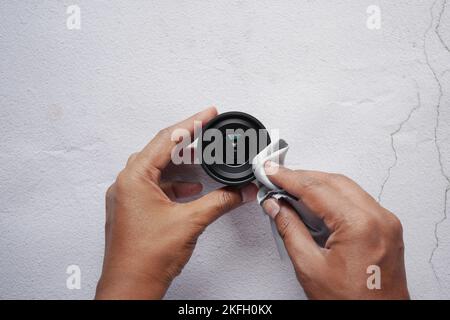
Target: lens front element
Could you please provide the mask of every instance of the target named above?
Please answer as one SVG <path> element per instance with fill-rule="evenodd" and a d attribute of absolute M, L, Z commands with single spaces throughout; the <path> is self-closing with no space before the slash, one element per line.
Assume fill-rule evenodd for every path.
<path fill-rule="evenodd" d="M 206 124 L 198 141 L 198 148 L 202 153 L 202 167 L 211 177 L 220 182 L 229 185 L 240 185 L 251 181 L 255 178 L 252 169 L 252 158 L 270 143 L 270 138 L 268 133 L 264 126 L 255 118 L 248 114 L 240 112 L 228 112 L 219 115 Z"/>

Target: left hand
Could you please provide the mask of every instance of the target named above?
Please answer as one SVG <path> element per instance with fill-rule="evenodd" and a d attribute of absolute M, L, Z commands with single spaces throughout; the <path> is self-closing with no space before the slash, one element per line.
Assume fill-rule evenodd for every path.
<path fill-rule="evenodd" d="M 174 202 L 175 198 L 196 195 L 202 190 L 201 184 L 184 182 L 161 182 L 161 172 L 171 160 L 171 152 L 176 143 L 170 138 L 173 130 L 180 128 L 189 130 L 193 134 L 195 120 L 204 124 L 217 115 L 216 108 L 209 108 L 183 121 L 160 131 L 141 152 L 131 155 L 126 166 L 106 193 L 105 251 L 102 274 L 97 286 L 96 299 L 158 299 L 163 297 L 172 281 L 180 272 L 191 256 L 197 240 L 206 227 L 223 214 L 244 203 L 255 199 L 257 190 L 256 186 L 252 184 L 239 188 L 225 187 L 214 191 L 196 200 L 186 203 Z"/>

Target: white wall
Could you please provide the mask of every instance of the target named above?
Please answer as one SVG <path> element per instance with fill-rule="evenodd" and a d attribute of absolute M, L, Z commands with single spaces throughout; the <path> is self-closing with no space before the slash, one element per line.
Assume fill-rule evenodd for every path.
<path fill-rule="evenodd" d="M 280 128 L 282 136 L 292 145 L 287 162 L 295 167 L 340 172 L 352 177 L 376 198 L 381 193 L 381 203 L 397 214 L 403 222 L 409 287 L 413 298 L 450 298 L 450 221 L 445 219 L 444 194 L 450 183 L 450 3 L 444 9 L 445 1 L 404 0 L 400 1 L 363 0 L 259 1 L 29 1 L 0 1 L 0 298 L 92 298 L 101 267 L 103 249 L 104 192 L 131 153 L 140 149 L 159 129 L 210 105 L 217 105 L 220 111 L 239 110 L 253 114 L 269 128 Z M 250 204 L 220 219 L 203 234 L 191 260 L 167 294 L 167 298 L 305 298 L 289 265 L 279 261 L 267 220 L 256 204 Z M 80 265 L 82 272 L 82 290 L 67 290 L 65 268 L 71 264 Z M 81 30 L 67 30 L 66 25 L 66 7 L 76 3 L 81 9 Z M 380 31 L 366 28 L 368 5 L 380 5 L 382 22 Z M 200 180 L 210 189 L 217 186 L 197 168 L 189 172 L 176 172 L 172 174 Z"/>

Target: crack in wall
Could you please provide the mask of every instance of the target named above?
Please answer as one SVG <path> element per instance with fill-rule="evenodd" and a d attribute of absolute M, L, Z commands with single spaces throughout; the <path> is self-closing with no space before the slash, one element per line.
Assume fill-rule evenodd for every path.
<path fill-rule="evenodd" d="M 449 47 L 444 41 L 439 31 L 441 26 L 441 20 L 444 13 L 446 9 L 447 3 L 448 0 L 444 0 L 444 2 L 441 8 L 435 29 L 435 32 L 439 39 L 443 47 L 450 53 L 450 49 Z"/>
<path fill-rule="evenodd" d="M 387 174 L 381 186 L 378 196 L 378 202 L 381 203 L 381 199 L 384 191 L 384 189 L 391 176 L 391 171 L 392 171 L 394 167 L 396 167 L 398 160 L 398 155 L 394 140 L 396 135 L 402 130 L 404 125 L 409 121 L 415 111 L 417 111 L 421 106 L 421 98 L 420 93 L 418 89 L 418 85 L 416 80 L 417 94 L 417 105 L 412 108 L 409 112 L 406 118 L 402 121 L 401 121 L 397 127 L 397 129 L 390 133 L 391 144 L 391 148 L 393 152 L 394 156 L 394 161 L 388 169 Z"/>
<path fill-rule="evenodd" d="M 434 129 L 434 141 L 438 155 L 438 160 L 441 174 L 447 182 L 447 185 L 444 194 L 444 208 L 443 217 L 435 223 L 434 234 L 436 242 L 428 261 L 439 284 L 440 284 L 440 280 L 434 265 L 433 262 L 434 255 L 439 248 L 439 244 L 440 240 L 438 234 L 439 227 L 447 218 L 447 212 L 448 194 L 450 190 L 450 176 L 446 174 L 442 159 L 442 153 L 438 137 L 438 129 L 439 131 L 441 116 L 440 118 L 441 104 L 444 93 L 441 82 L 437 74 L 437 72 L 431 65 L 426 46 L 426 39 L 433 26 L 435 18 L 433 14 L 433 9 L 439 0 L 434 1 L 429 10 L 430 12 L 430 24 L 423 36 L 424 47 L 423 47 L 426 63 L 432 73 L 439 90 L 438 101 L 436 107 L 436 119 Z M 447 4 L 447 0 L 444 0 L 435 26 L 434 31 L 443 47 L 450 52 L 447 46 L 439 33 L 441 19 L 444 13 Z"/>

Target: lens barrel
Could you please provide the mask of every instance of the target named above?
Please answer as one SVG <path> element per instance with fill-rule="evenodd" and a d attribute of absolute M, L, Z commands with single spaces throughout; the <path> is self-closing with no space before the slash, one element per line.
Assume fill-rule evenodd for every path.
<path fill-rule="evenodd" d="M 217 181 L 227 185 L 238 186 L 249 182 L 255 179 L 252 169 L 252 161 L 255 156 L 270 143 L 270 137 L 266 129 L 261 122 L 254 117 L 246 113 L 233 111 L 220 114 L 205 125 L 199 138 L 197 149 L 202 151 L 201 160 L 201 165 L 208 175 Z"/>

